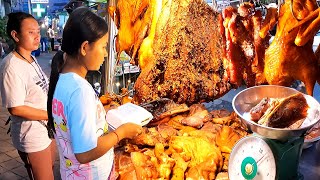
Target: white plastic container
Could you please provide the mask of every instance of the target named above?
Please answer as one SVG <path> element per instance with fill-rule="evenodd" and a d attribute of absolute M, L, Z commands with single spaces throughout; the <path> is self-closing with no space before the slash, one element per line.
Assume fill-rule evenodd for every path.
<path fill-rule="evenodd" d="M 116 129 L 123 124 L 130 122 L 143 126 L 148 124 L 153 118 L 152 114 L 145 109 L 137 105 L 131 103 L 127 103 L 123 105 L 122 105 L 115 109 L 109 110 L 106 116 L 106 118 L 109 124 L 109 126 L 112 130 Z"/>

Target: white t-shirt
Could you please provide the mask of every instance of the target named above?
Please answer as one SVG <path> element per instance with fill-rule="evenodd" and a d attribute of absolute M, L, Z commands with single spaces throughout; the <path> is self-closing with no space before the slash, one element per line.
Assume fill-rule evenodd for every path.
<path fill-rule="evenodd" d="M 11 53 L 2 60 L 0 67 L 0 88 L 3 107 L 8 108 L 26 105 L 38 109 L 47 110 L 47 90 L 49 83 L 48 79 L 37 63 L 36 59 L 33 57 L 35 61 L 31 64 L 18 58 L 12 53 Z M 16 116 L 11 116 L 11 136 L 14 147 L 20 151 L 29 153 L 43 150 L 49 146 L 52 140 L 48 136 L 47 130 L 39 121 L 32 121 Z M 42 121 L 46 123 L 48 121 Z"/>
<path fill-rule="evenodd" d="M 52 111 L 56 133 L 55 138 L 58 145 L 60 160 L 60 171 L 62 179 L 85 179 L 104 180 L 108 179 L 110 173 L 113 165 L 114 153 L 112 148 L 103 156 L 87 164 L 80 164 L 75 157 L 75 153 L 84 153 L 97 147 L 97 143 L 98 137 L 108 132 L 108 125 L 106 119 L 106 113 L 103 106 L 92 87 L 85 79 L 74 73 L 66 73 L 64 74 L 60 74 L 53 97 L 52 107 Z"/>
<path fill-rule="evenodd" d="M 50 28 L 48 30 L 48 34 L 49 38 L 54 38 L 55 37 L 54 30 Z"/>

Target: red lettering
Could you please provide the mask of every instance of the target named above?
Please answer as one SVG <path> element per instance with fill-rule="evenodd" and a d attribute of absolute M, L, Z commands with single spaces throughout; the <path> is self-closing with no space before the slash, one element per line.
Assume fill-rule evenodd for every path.
<path fill-rule="evenodd" d="M 59 117 L 61 115 L 63 119 L 67 120 L 66 119 L 64 113 L 64 107 L 62 102 L 60 100 L 58 103 L 58 112 L 59 116 L 58 114 Z"/>
<path fill-rule="evenodd" d="M 62 116 L 63 119 L 66 119 L 64 113 L 64 107 L 62 102 L 56 99 L 53 99 L 52 104 L 52 110 L 53 114 L 54 114 L 58 116 Z"/>
<path fill-rule="evenodd" d="M 58 102 L 58 116 L 62 115 L 63 113 L 63 105 L 59 100 Z"/>
<path fill-rule="evenodd" d="M 53 114 L 57 114 L 57 101 L 58 100 L 54 99 L 52 101 L 52 112 Z"/>

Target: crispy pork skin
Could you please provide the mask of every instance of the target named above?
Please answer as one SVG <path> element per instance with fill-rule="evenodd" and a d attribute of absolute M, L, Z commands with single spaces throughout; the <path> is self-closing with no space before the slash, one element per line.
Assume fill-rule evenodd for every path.
<path fill-rule="evenodd" d="M 230 90 L 230 86 L 223 65 L 223 52 L 224 46 L 222 32 L 222 18 L 220 14 L 216 12 L 202 0 L 188 0 L 184 1 L 176 0 L 171 0 L 171 6 L 162 6 L 165 8 L 170 8 L 170 16 L 166 16 L 168 19 L 161 19 L 162 31 L 156 31 L 153 47 L 154 57 L 156 59 L 150 61 L 142 71 L 135 84 L 135 99 L 139 102 L 147 102 L 164 97 L 171 99 L 178 103 L 182 103 L 191 104 L 203 101 L 209 101 L 220 97 Z M 167 12 L 162 8 L 162 13 Z"/>

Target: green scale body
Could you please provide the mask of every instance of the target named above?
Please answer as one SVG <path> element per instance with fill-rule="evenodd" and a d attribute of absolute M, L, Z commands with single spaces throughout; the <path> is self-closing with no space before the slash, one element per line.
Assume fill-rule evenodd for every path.
<path fill-rule="evenodd" d="M 284 141 L 274 140 L 261 137 L 257 134 L 253 134 L 253 135 L 243 138 L 236 144 L 231 153 L 229 161 L 229 176 L 230 180 L 236 180 L 245 179 L 249 180 L 253 179 L 260 180 L 264 179 L 267 180 L 275 179 L 280 180 L 289 180 L 304 179 L 298 172 L 300 155 L 301 155 L 304 138 L 302 137 L 292 138 L 288 140 Z"/>

